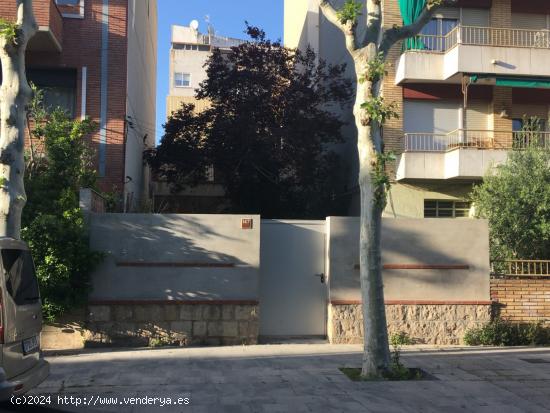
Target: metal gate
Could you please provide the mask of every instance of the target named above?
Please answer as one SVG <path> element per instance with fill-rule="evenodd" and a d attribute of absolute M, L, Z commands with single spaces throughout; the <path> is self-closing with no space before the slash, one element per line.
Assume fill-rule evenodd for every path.
<path fill-rule="evenodd" d="M 317 337 L 326 335 L 327 289 L 325 279 L 325 221 L 261 220 L 260 268 L 260 336 L 265 337 Z"/>

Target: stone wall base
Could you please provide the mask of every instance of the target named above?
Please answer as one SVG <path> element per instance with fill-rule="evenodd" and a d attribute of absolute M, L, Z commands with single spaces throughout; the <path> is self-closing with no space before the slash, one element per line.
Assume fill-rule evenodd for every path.
<path fill-rule="evenodd" d="M 85 316 L 77 320 L 66 321 L 54 326 L 45 326 L 42 335 L 42 349 L 63 350 L 99 346 L 123 346 L 174 345 L 182 346 L 195 345 L 226 345 L 257 344 L 259 329 L 259 304 L 208 304 L 204 303 L 182 304 L 176 302 L 166 304 L 124 303 L 89 305 Z"/>
<path fill-rule="evenodd" d="M 481 326 L 491 320 L 492 310 L 491 303 L 485 304 L 386 304 L 386 314 L 389 334 L 404 332 L 412 339 L 415 344 L 454 345 L 463 344 L 463 336 L 468 329 Z M 363 321 L 361 304 L 329 304 L 328 313 L 328 337 L 331 344 L 358 344 L 363 342 Z"/>

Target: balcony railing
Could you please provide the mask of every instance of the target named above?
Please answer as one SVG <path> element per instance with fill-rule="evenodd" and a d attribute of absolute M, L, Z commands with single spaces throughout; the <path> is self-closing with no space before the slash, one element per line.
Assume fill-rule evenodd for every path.
<path fill-rule="evenodd" d="M 405 41 L 404 49 L 425 52 L 440 53 L 444 53 L 459 44 L 468 45 L 503 47 L 534 48 L 550 49 L 550 30 L 534 30 L 503 28 L 468 26 L 457 26 L 446 35 L 425 35 L 421 34 Z"/>
<path fill-rule="evenodd" d="M 422 133 L 406 133 L 404 141 L 405 152 L 444 152 L 458 148 L 497 149 L 524 149 L 528 147 L 538 147 L 550 149 L 550 132 L 511 131 L 473 130 L 458 129 L 446 134 Z"/>
<path fill-rule="evenodd" d="M 198 34 L 198 40 L 199 44 L 207 45 L 218 48 L 227 48 L 236 47 L 246 42 L 243 40 L 232 38 L 215 35 L 210 35 Z"/>
<path fill-rule="evenodd" d="M 550 277 L 550 260 L 506 260 L 504 261 L 496 261 L 491 263 L 491 271 L 492 275 L 500 276 L 527 277 Z"/>

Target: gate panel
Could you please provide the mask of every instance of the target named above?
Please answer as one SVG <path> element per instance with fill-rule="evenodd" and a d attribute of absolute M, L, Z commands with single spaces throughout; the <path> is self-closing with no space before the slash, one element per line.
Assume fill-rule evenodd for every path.
<path fill-rule="evenodd" d="M 325 221 L 296 221 L 262 220 L 261 227 L 260 260 L 260 336 L 292 337 L 313 336 L 326 336 L 327 291 L 325 283 L 321 283 L 321 274 L 325 275 L 325 235 L 326 225 Z"/>

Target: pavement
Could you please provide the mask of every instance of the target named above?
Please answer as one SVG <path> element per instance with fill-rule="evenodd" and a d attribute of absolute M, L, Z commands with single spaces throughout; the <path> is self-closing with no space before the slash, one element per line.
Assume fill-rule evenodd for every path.
<path fill-rule="evenodd" d="M 145 412 L 154 411 L 177 412 L 382 412 L 386 413 L 399 412 L 550 412 L 550 348 L 471 348 L 451 347 L 439 348 L 411 346 L 403 350 L 402 360 L 407 366 L 422 368 L 433 376 L 434 380 L 404 381 L 352 382 L 339 371 L 338 367 L 359 367 L 361 363 L 361 346 L 351 345 L 304 344 L 282 344 L 253 346 L 124 350 L 119 349 L 87 351 L 79 354 L 47 357 L 51 367 L 51 376 L 30 394 L 38 403 L 43 398 L 42 410 L 35 404 L 30 411 L 45 412 L 61 411 L 66 412 Z"/>

